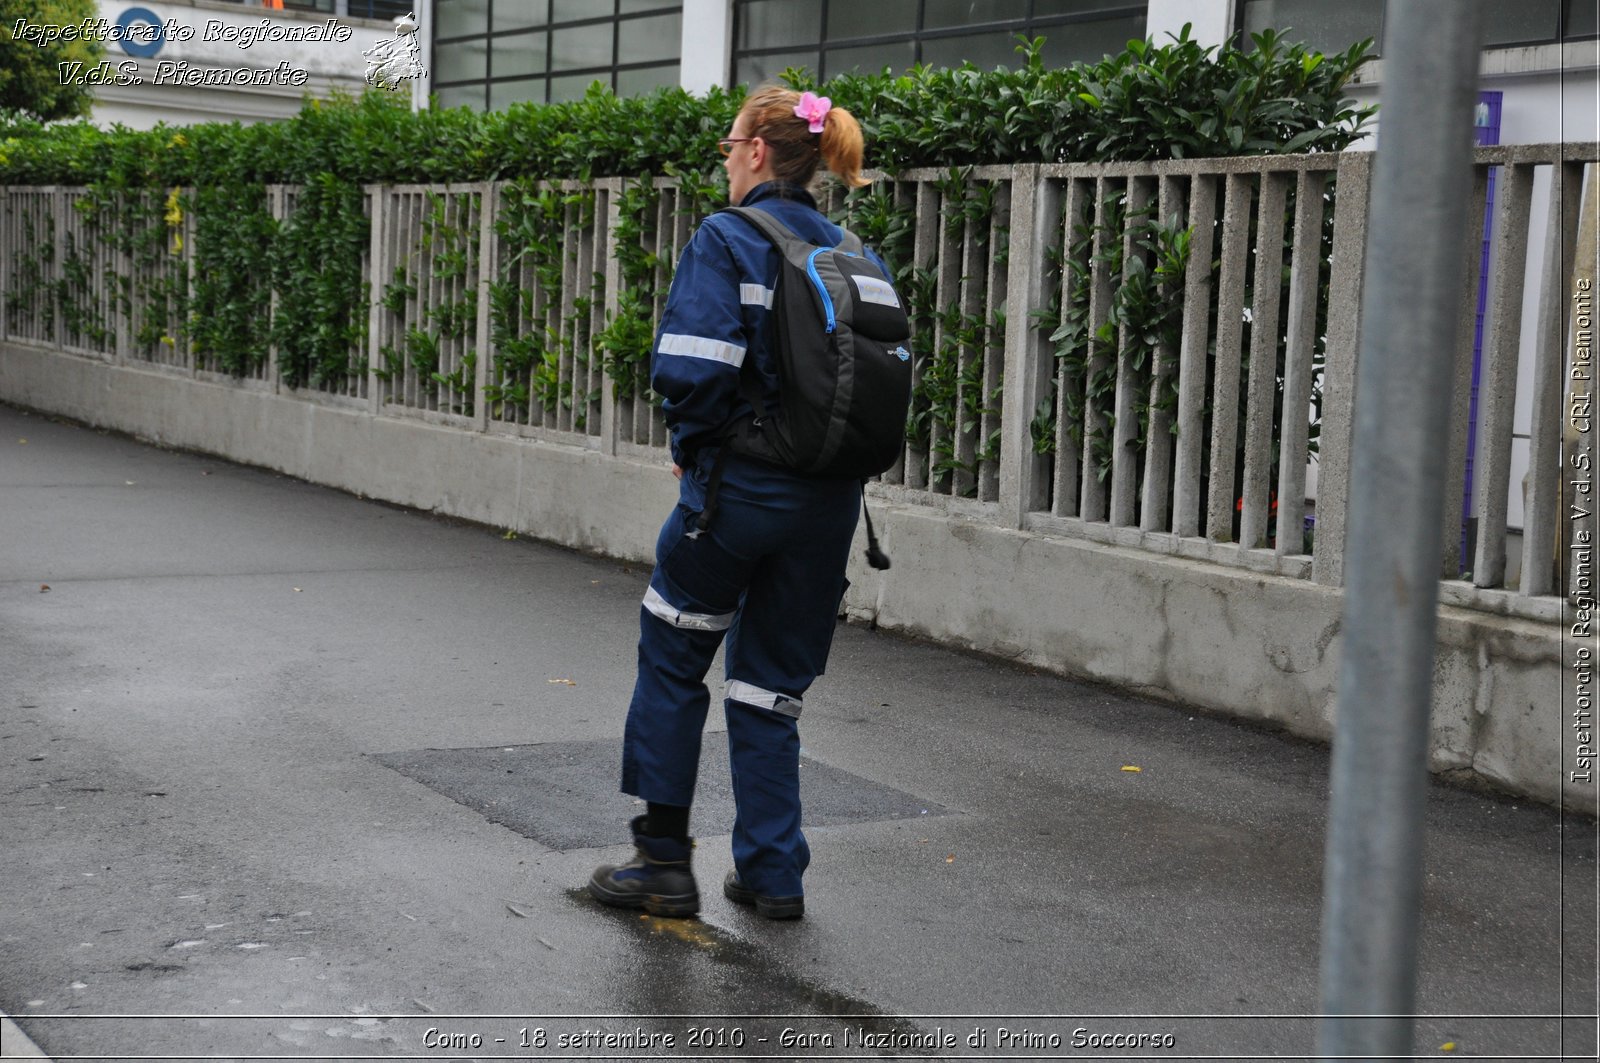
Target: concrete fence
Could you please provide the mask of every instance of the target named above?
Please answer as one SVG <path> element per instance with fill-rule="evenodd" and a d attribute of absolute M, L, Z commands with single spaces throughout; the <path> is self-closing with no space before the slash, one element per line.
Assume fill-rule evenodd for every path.
<path fill-rule="evenodd" d="M 1371 156 L 1354 154 L 909 172 L 881 180 L 872 201 L 829 190 L 824 206 L 856 225 L 873 209 L 892 208 L 881 245 L 904 274 L 917 319 L 917 390 L 905 454 L 870 490 L 895 567 L 880 574 L 853 560 L 848 610 L 878 624 L 1328 737 L 1339 639 L 1344 515 Z M 86 188 L 0 188 L 0 398 L 411 505 L 431 508 L 618 557 L 646 559 L 673 492 L 663 423 L 641 362 L 622 359 L 619 320 L 648 334 L 664 301 L 672 266 L 707 203 L 704 189 L 657 180 L 366 187 L 369 230 L 347 364 L 298 388 L 286 384 L 275 345 L 230 374 L 186 322 L 202 232 L 167 189 L 147 194 L 144 231 L 110 239 Z M 1557 564 L 1575 529 L 1562 497 L 1565 411 L 1580 194 L 1600 146 L 1583 144 L 1479 149 L 1479 204 L 1496 188 L 1493 249 L 1479 254 L 1483 233 L 1440 234 L 1470 247 L 1461 313 L 1475 324 L 1487 304 L 1481 343 L 1458 351 L 1457 414 L 1444 450 L 1452 485 L 1473 481 L 1471 550 L 1464 552 L 1462 492 L 1447 518 L 1432 763 L 1540 797 L 1596 809 L 1594 784 L 1572 777 L 1572 734 L 1564 713 L 1571 603 L 1593 599 L 1592 584 L 1561 586 Z M 1542 261 L 1527 269 L 1534 179 L 1553 184 Z M 272 185 L 264 207 L 278 225 L 295 218 L 301 190 Z M 1527 455 L 1521 534 L 1509 524 L 1513 460 Z M 262 331 L 286 298 L 262 266 Z"/>

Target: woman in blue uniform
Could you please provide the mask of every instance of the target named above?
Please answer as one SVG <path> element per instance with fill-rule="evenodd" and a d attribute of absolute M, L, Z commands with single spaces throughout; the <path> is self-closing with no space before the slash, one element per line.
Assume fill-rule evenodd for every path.
<path fill-rule="evenodd" d="M 590 879 L 590 893 L 604 904 L 684 917 L 699 911 L 699 893 L 691 870 L 688 822 L 710 693 L 704 679 L 718 646 L 726 640 L 724 700 L 736 812 L 732 840 L 735 868 L 723 883 L 725 896 L 769 918 L 797 918 L 805 912 L 802 880 L 810 855 L 801 827 L 798 723 L 806 690 L 824 669 L 846 581 L 844 568 L 863 499 L 859 480 L 814 478 L 736 454 L 726 455 L 712 521 L 703 532 L 697 527 L 723 433 L 752 408 L 740 395 L 740 375 L 748 361 L 758 371 L 768 409 L 778 405 L 771 306 L 781 258 L 749 221 L 722 213 L 703 222 L 680 258 L 657 336 L 651 385 L 661 395 L 681 497 L 658 537 L 655 569 L 642 606 L 637 679 L 625 727 L 621 790 L 647 801 L 647 813 L 631 821 L 637 855 L 628 865 L 599 867 Z M 848 186 L 862 186 L 862 132 L 851 114 L 812 94 L 769 86 L 749 96 L 722 142 L 731 203 L 768 211 L 806 241 L 831 247 L 842 239 L 807 190 L 822 164 Z"/>

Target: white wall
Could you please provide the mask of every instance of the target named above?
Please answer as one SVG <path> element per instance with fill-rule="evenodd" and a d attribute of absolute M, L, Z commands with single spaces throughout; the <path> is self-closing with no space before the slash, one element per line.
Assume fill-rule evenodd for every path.
<path fill-rule="evenodd" d="M 733 0 L 684 0 L 682 31 L 680 85 L 689 92 L 702 95 L 714 87 L 727 87 L 730 78 L 733 22 Z"/>
<path fill-rule="evenodd" d="M 1186 23 L 1192 23 L 1192 37 L 1204 46 L 1220 45 L 1231 35 L 1234 21 L 1234 0 L 1149 0 L 1146 35 L 1159 45 L 1167 42 L 1169 33 L 1176 37 Z"/>
<path fill-rule="evenodd" d="M 254 121 L 286 118 L 298 112 L 304 95 L 328 99 L 337 88 L 357 94 L 365 88 L 366 60 L 362 52 L 395 32 L 389 23 L 353 18 L 338 18 L 337 23 L 351 30 L 349 41 L 257 41 L 244 48 L 236 42 L 203 39 L 213 21 L 225 27 L 259 26 L 264 17 L 274 26 L 324 26 L 329 16 L 293 11 L 280 11 L 202 0 L 152 0 L 136 3 L 101 1 L 98 14 L 114 26 L 128 8 L 141 7 L 194 33 L 189 41 L 167 40 L 153 58 L 132 58 L 119 42 L 108 43 L 106 59 L 114 66 L 131 61 L 146 83 L 98 86 L 92 121 L 105 128 L 117 122 L 134 129 L 148 129 L 160 122 L 183 124 L 206 121 Z M 284 63 L 289 71 L 305 71 L 304 85 L 230 86 L 212 87 L 154 83 L 160 62 L 187 62 L 196 68 L 272 70 Z"/>

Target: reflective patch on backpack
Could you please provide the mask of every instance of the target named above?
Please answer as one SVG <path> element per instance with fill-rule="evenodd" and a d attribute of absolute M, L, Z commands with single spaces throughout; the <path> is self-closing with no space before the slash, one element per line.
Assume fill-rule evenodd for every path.
<path fill-rule="evenodd" d="M 897 308 L 901 305 L 893 288 L 890 284 L 882 280 L 858 274 L 849 274 L 857 289 L 861 301 Z"/>

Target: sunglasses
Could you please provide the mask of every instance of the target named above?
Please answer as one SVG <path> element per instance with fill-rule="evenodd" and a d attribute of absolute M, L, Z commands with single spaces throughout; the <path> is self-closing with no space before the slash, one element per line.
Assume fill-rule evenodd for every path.
<path fill-rule="evenodd" d="M 751 137 L 747 138 L 726 138 L 720 139 L 717 143 L 718 149 L 723 156 L 730 156 L 735 145 L 742 143 L 752 142 L 759 139 L 758 137 Z"/>

